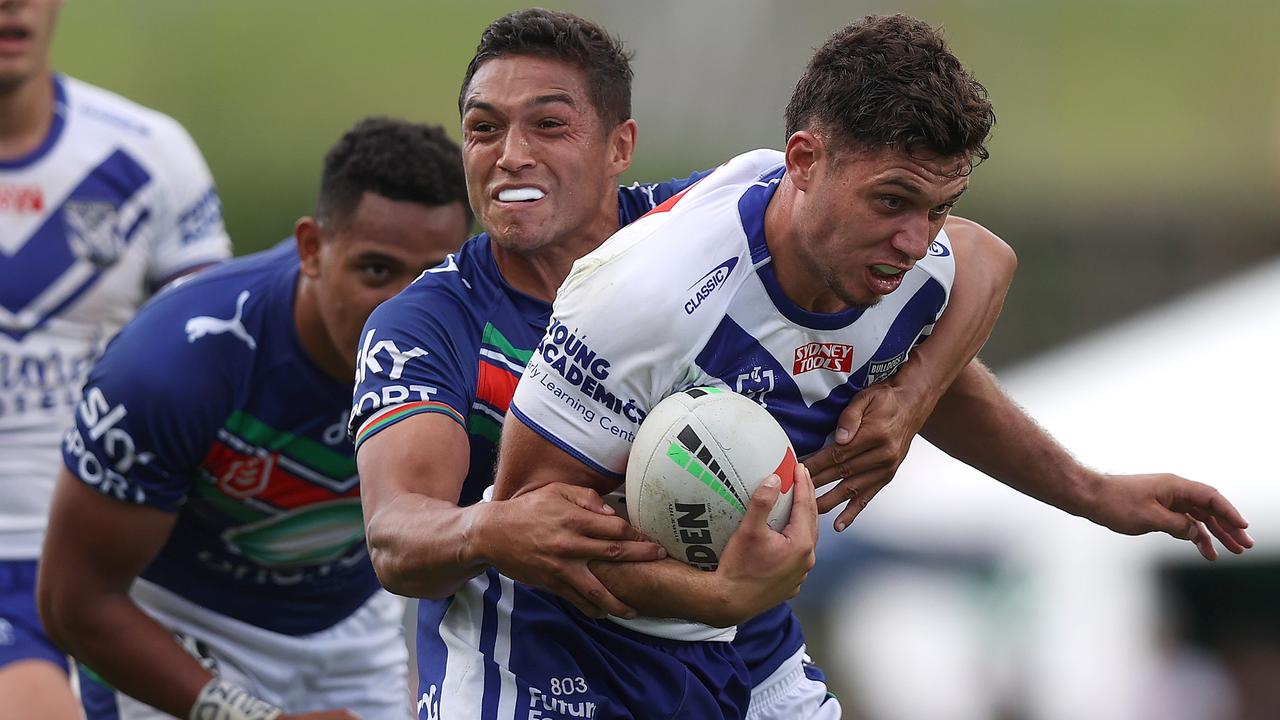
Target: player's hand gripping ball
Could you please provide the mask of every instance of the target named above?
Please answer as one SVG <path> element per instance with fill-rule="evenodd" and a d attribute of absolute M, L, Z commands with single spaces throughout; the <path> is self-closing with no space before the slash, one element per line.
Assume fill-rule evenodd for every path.
<path fill-rule="evenodd" d="M 764 480 L 774 473 L 781 479 L 781 492 L 767 522 L 772 529 L 780 532 L 789 520 L 794 494 L 792 489 L 796 455 L 783 429 L 765 409 L 741 395 L 719 388 L 696 387 L 666 397 L 652 409 L 635 436 L 626 471 L 626 505 L 631 522 L 675 557 L 703 570 L 714 571 L 727 541 L 743 519 L 750 497 Z"/>

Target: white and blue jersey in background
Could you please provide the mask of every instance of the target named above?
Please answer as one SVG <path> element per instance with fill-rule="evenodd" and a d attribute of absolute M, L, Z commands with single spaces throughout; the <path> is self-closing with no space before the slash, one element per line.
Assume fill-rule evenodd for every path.
<path fill-rule="evenodd" d="M 48 647 L 35 654 L 61 663 L 61 654 L 43 639 L 32 600 L 35 570 L 60 459 L 60 439 L 71 422 L 84 379 L 105 344 L 153 290 L 177 275 L 231 256 L 219 200 L 205 162 L 186 131 L 172 119 L 109 92 L 65 76 L 54 75 L 54 120 L 40 146 L 24 156 L 0 161 L 0 664 L 23 657 L 33 642 Z"/>
<path fill-rule="evenodd" d="M 780 422 L 800 456 L 812 453 L 828 442 L 840 413 L 858 391 L 892 375 L 913 348 L 927 336 L 946 305 L 955 272 L 946 234 L 939 235 L 926 256 L 904 275 L 900 287 L 874 306 L 827 314 L 807 311 L 788 300 L 778 283 L 764 235 L 764 212 L 784 172 L 782 153 L 762 149 L 731 160 L 690 190 L 614 235 L 602 247 L 578 261 L 559 292 L 548 332 L 532 357 L 511 403 L 511 411 L 535 431 L 597 471 L 622 481 L 632 440 L 647 411 L 669 394 L 695 386 L 712 385 L 742 393 L 767 409 Z M 803 647 L 803 637 L 794 614 L 785 603 L 740 626 L 732 642 L 748 668 L 753 686 L 759 686 Z M 684 621 L 642 618 L 617 623 L 637 631 L 666 638 L 707 639 L 715 629 Z"/>

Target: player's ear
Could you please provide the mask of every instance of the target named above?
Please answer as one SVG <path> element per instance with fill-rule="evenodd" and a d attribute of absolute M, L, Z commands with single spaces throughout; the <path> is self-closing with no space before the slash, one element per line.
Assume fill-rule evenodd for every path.
<path fill-rule="evenodd" d="M 796 186 L 800 191 L 807 191 L 814 175 L 817 164 L 823 153 L 824 149 L 821 139 L 807 130 L 798 130 L 788 138 L 785 151 L 786 172 L 792 184 Z"/>
<path fill-rule="evenodd" d="M 637 140 L 638 126 L 634 119 L 628 119 L 614 127 L 609 136 L 609 159 L 612 175 L 620 175 L 630 167 Z"/>
<path fill-rule="evenodd" d="M 309 216 L 304 216 L 297 221 L 294 234 L 301 270 L 304 276 L 314 278 L 320 275 L 320 254 L 322 238 L 319 223 L 313 218 Z"/>

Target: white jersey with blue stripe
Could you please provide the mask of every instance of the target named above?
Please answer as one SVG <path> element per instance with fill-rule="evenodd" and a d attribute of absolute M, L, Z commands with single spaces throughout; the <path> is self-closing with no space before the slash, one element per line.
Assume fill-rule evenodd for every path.
<path fill-rule="evenodd" d="M 525 424 L 596 471 L 622 479 L 634 434 L 650 408 L 672 393 L 701 384 L 724 387 L 746 395 L 766 408 L 783 426 L 800 456 L 813 452 L 828 442 L 839 414 L 859 390 L 890 377 L 929 332 L 945 307 L 955 274 L 948 237 L 940 232 L 926 256 L 904 275 L 900 287 L 873 306 L 824 315 L 807 311 L 788 300 L 777 281 L 764 235 L 764 212 L 784 172 L 782 153 L 760 149 L 731 160 L 689 190 L 618 233 L 575 264 L 556 299 L 548 332 L 532 357 L 510 407 Z M 648 619 L 632 628 L 666 637 L 706 638 L 698 627 Z M 796 630 L 794 646 L 742 651 L 754 677 L 773 661 L 751 654 L 786 657 L 794 653 L 800 638 Z M 776 622 L 791 622 L 791 612 L 769 612 Z M 735 645 L 741 645 L 750 623 L 741 627 Z"/>
<path fill-rule="evenodd" d="M 55 76 L 55 116 L 43 144 L 26 156 L 0 162 L 0 558 L 34 558 L 38 555 L 53 484 L 60 465 L 59 441 L 69 425 L 86 374 L 108 340 L 155 288 L 189 269 L 229 257 L 230 244 L 223 225 L 219 200 L 206 164 L 186 131 L 175 120 L 104 90 L 64 76 Z"/>

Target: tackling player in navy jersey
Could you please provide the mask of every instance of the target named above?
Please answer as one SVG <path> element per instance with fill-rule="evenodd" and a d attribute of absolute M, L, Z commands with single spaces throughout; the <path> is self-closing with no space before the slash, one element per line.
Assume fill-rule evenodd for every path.
<path fill-rule="evenodd" d="M 38 619 L 34 599 L 38 557 L 59 462 L 59 447 L 89 369 L 107 341 L 153 291 L 171 279 L 231 256 L 211 175 L 192 139 L 175 120 L 98 87 L 51 71 L 49 49 L 60 3 L 56 0 L 6 0 L 0 3 L 0 699 L 0 717 L 77 718 L 79 711 L 68 682 L 66 656 L 48 640 Z"/>
<path fill-rule="evenodd" d="M 546 677 L 521 689 L 495 665 L 471 661 L 464 646 L 476 638 L 439 635 L 442 619 L 467 608 L 446 598 L 487 566 L 557 592 L 588 615 L 635 613 L 602 587 L 586 565 L 590 559 L 641 560 L 662 554 L 657 546 L 634 542 L 636 536 L 593 491 L 555 484 L 514 500 L 463 507 L 475 499 L 490 477 L 496 433 L 516 383 L 546 322 L 555 291 L 574 260 L 682 186 L 662 186 L 653 194 L 615 188 L 616 177 L 630 162 L 636 126 L 629 116 L 630 69 L 621 47 L 601 28 L 566 13 L 532 10 L 501 17 L 487 29 L 464 81 L 461 99 L 470 200 L 489 234 L 471 242 L 453 262 L 434 270 L 375 312 L 365 330 L 352 424 L 357 440 L 372 557 L 383 583 L 398 593 L 445 600 L 421 605 L 419 624 L 420 715 L 425 718 L 506 715 L 514 711 L 545 716 L 588 711 L 579 676 L 554 676 L 560 663 L 549 656 L 534 662 Z M 899 414 L 882 409 L 929 402 L 976 352 L 997 312 L 1012 269 L 1012 255 L 1001 241 L 975 226 L 956 223 L 970 268 L 956 279 L 950 316 L 935 329 L 934 341 L 883 387 L 882 399 L 856 436 L 914 432 Z M 745 548 L 752 562 L 728 564 L 710 592 L 733 601 L 707 610 L 744 617 L 775 604 L 795 587 L 787 578 L 808 562 L 809 549 Z M 510 580 L 490 570 L 475 581 L 487 583 L 496 614 L 476 619 L 474 630 L 492 653 L 508 647 Z M 853 477 L 880 472 L 883 460 L 875 453 L 834 456 L 828 450 L 825 463 Z M 703 690 L 692 689 L 685 713 L 733 713 Z M 706 688 L 718 679 L 667 666 L 674 687 Z M 648 653 L 643 642 L 618 641 L 619 669 Z M 671 700 L 649 682 L 636 687 L 653 714 Z M 730 669 L 721 690 L 745 701 L 743 681 Z M 693 649 L 730 658 L 731 649 Z M 635 701 L 630 697 L 611 700 L 614 709 Z M 608 717 L 609 709 L 592 704 L 591 712 Z M 662 563 L 632 563 L 658 572 Z M 642 608 L 647 599 L 637 595 L 627 601 Z M 862 417 L 856 400 L 851 417 Z"/>
<path fill-rule="evenodd" d="M 984 91 L 946 48 L 941 36 L 925 23 L 905 16 L 870 17 L 843 28 L 814 54 L 787 107 L 788 145 L 773 169 L 757 172 L 759 151 L 735 158 L 668 207 L 620 232 L 576 265 L 558 295 L 550 330 L 529 362 L 504 427 L 495 498 L 515 497 L 567 479 L 603 492 L 615 488 L 626 461 L 627 435 L 582 423 L 575 408 L 608 409 L 566 377 L 551 390 L 541 376 L 559 379 L 552 359 L 566 356 L 570 341 L 607 360 L 609 392 L 631 399 L 641 413 L 667 394 L 701 383 L 733 387 L 735 379 L 759 369 L 773 373 L 773 384 L 748 389 L 782 424 L 800 451 L 813 448 L 815 424 L 834 431 L 841 393 L 860 392 L 912 363 L 906 354 L 946 305 L 950 244 L 944 231 L 950 209 L 965 189 L 994 117 Z M 1171 475 L 1107 476 L 1084 469 L 1007 400 L 985 371 L 974 365 L 951 384 L 927 421 L 926 435 L 940 447 L 1026 493 L 1125 534 L 1161 531 L 1194 542 L 1205 558 L 1214 558 L 1213 537 L 1237 554 L 1253 544 L 1236 509 L 1211 487 Z M 733 642 L 752 671 L 751 718 L 840 717 L 839 704 L 806 689 L 791 618 L 784 606 L 746 621 Z M 683 298 L 661 287 L 657 267 L 672 267 L 674 289 L 727 256 L 747 268 L 692 313 L 680 311 Z M 636 584 L 637 572 L 597 573 L 622 600 L 648 593 L 655 617 L 680 616 L 689 601 L 678 576 L 658 586 Z M 559 628 L 574 624 L 572 617 L 559 623 L 545 618 L 541 628 L 511 625 L 522 643 L 541 643 L 543 653 L 553 653 L 564 636 L 577 656 L 590 657 L 577 638 Z M 852 361 L 814 367 L 801 362 L 815 342 Z M 715 253 L 691 257 L 683 238 L 701 234 Z M 797 538 L 752 527 L 750 510 L 742 530 L 770 535 L 777 544 L 794 544 Z M 615 416 L 612 423 L 632 433 L 641 418 Z M 506 657 L 486 656 L 519 674 L 514 650 Z M 772 506 L 772 496 L 753 507 L 757 520 Z M 685 568 L 690 588 L 696 587 L 697 569 Z M 514 606 L 525 599 L 517 583 Z"/>
<path fill-rule="evenodd" d="M 63 450 L 65 465 L 55 494 L 40 576 L 39 606 L 51 635 L 82 663 L 83 704 L 89 719 L 173 716 L 272 718 L 285 711 L 320 718 L 372 718 L 403 718 L 409 701 L 401 602 L 378 587 L 364 543 L 354 451 L 345 431 L 360 329 L 371 310 L 461 245 L 469 226 L 459 149 L 440 129 L 375 117 L 358 123 L 327 154 L 315 216 L 298 220 L 294 239 L 217 268 L 161 294 L 124 328 L 92 370 Z"/>

